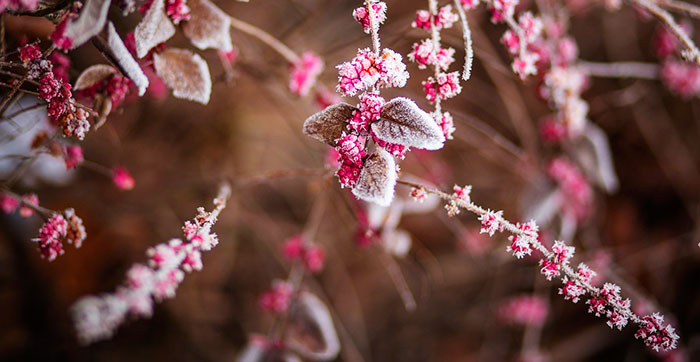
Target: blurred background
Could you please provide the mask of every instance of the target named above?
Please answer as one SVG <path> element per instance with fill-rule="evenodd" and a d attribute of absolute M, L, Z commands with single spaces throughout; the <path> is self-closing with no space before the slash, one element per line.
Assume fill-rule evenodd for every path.
<path fill-rule="evenodd" d="M 80 249 L 67 248 L 66 254 L 49 263 L 41 259 L 30 241 L 42 221 L 3 214 L 0 222 L 0 361 L 234 361 L 252 333 L 266 334 L 274 319 L 259 308 L 258 298 L 276 278 L 285 279 L 290 267 L 279 251 L 284 240 L 304 230 L 315 199 L 326 200 L 316 240 L 327 251 L 325 270 L 305 280 L 304 287 L 320 296 L 330 308 L 342 346 L 338 361 L 512 361 L 538 357 L 553 361 L 700 361 L 700 290 L 696 287 L 700 264 L 698 218 L 700 214 L 700 101 L 675 96 L 659 80 L 593 79 L 582 97 L 590 103 L 589 119 L 607 134 L 620 188 L 610 195 L 596 188 L 593 212 L 578 228 L 571 243 L 577 247 L 576 259 L 604 272 L 604 279 L 622 285 L 624 295 L 645 312 L 658 310 L 676 325 L 681 338 L 680 354 L 662 355 L 651 352 L 633 336 L 634 327 L 614 332 L 582 302 L 573 305 L 557 294 L 559 283 L 544 281 L 535 258 L 518 260 L 506 253 L 507 235 L 483 236 L 475 216 L 464 212 L 449 219 L 442 206 L 403 215 L 398 226 L 411 235 L 412 247 L 405 257 L 390 255 L 379 246 L 359 247 L 356 242 L 356 201 L 335 179 L 322 177 L 327 147 L 301 134 L 302 121 L 318 110 L 312 97 L 294 97 L 288 90 L 289 66 L 279 55 L 255 39 L 234 30 L 232 34 L 240 55 L 234 66 L 235 78 L 227 84 L 215 52 L 203 52 L 215 81 L 211 102 L 206 106 L 152 94 L 128 102 L 82 143 L 87 161 L 128 167 L 137 184 L 131 192 L 118 191 L 106 177 L 82 167 L 64 185 L 41 181 L 26 190 L 36 192 L 44 206 L 54 209 L 74 208 L 83 219 L 89 236 Z M 538 122 L 551 111 L 536 95 L 537 78 L 522 82 L 511 72 L 509 59 L 499 40 L 505 26 L 490 24 L 488 12 L 482 8 L 468 13 L 476 51 L 473 74 L 460 95 L 442 104 L 455 118 L 456 136 L 440 152 L 411 151 L 401 163 L 402 175 L 419 177 L 449 191 L 453 184 L 473 184 L 472 199 L 482 206 L 505 211 L 506 218 L 522 221 L 547 184 L 545 164 L 561 150 L 543 144 L 538 137 Z M 210 207 L 220 180 L 230 180 L 235 192 L 215 228 L 221 244 L 203 256 L 204 270 L 187 275 L 175 298 L 158 304 L 151 319 L 128 321 L 111 340 L 84 347 L 77 345 L 68 309 L 80 296 L 114 291 L 132 263 L 146 261 L 145 249 L 179 235 L 182 222 L 193 217 L 197 206 Z M 216 2 L 226 12 L 267 31 L 298 52 L 313 51 L 327 64 L 319 82 L 333 89 L 337 78 L 334 66 L 353 57 L 357 49 L 370 46 L 370 41 L 350 15 L 360 1 L 255 0 L 248 3 Z M 628 7 L 611 13 L 594 2 L 576 1 L 570 32 L 579 43 L 581 59 L 598 62 L 636 61 L 656 62 L 651 43 L 659 24 Z M 410 26 L 417 9 L 427 8 L 427 1 L 388 0 L 388 18 L 381 30 L 382 45 L 405 55 L 425 33 Z M 523 326 L 503 319 L 508 302 L 520 296 L 540 297 L 546 314 L 539 321 Z M 383 97 L 408 96 L 428 110 L 420 82 L 431 73 L 406 61 L 411 77 L 406 88 L 385 90 Z M 6 19 L 9 38 L 25 32 L 46 38 L 52 29 L 49 21 L 25 18 Z M 105 61 L 88 45 L 71 54 L 74 78 L 87 66 Z M 454 71 L 462 64 L 464 52 L 459 29 L 444 30 L 443 43 L 456 48 Z M 417 303 L 415 310 L 407 312 L 395 279 L 398 270 Z M 134 27 L 140 16 L 136 13 L 116 25 L 123 34 Z M 188 47 L 180 33 L 169 45 Z M 398 185 L 399 195 L 409 191 Z"/>

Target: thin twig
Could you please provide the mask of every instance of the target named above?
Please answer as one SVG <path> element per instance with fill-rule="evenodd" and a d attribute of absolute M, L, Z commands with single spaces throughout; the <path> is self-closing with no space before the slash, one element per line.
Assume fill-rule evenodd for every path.
<path fill-rule="evenodd" d="M 473 63 L 474 54 L 471 33 L 468 22 L 467 18 L 466 13 L 459 0 L 454 0 L 454 5 L 457 10 L 458 14 L 460 18 L 463 32 L 463 36 L 465 49 L 465 60 L 464 69 L 462 74 L 462 78 L 466 81 L 470 79 L 471 75 L 471 71 Z"/>
<path fill-rule="evenodd" d="M 248 23 L 231 16 L 229 16 L 231 22 L 231 26 L 236 29 L 256 38 L 262 42 L 269 46 L 283 57 L 290 63 L 295 63 L 299 60 L 299 56 L 295 52 L 273 36 L 263 30 Z"/>

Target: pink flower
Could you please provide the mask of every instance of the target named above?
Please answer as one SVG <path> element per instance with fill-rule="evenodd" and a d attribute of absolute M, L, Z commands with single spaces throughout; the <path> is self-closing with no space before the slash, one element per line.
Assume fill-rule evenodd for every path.
<path fill-rule="evenodd" d="M 679 95 L 684 98 L 690 98 L 696 96 L 700 93 L 700 68 L 695 64 L 684 62 L 680 62 L 669 60 L 663 64 L 661 71 L 661 77 L 671 91 Z"/>
<path fill-rule="evenodd" d="M 531 13 L 531 12 L 527 11 L 522 13 L 519 17 L 519 24 L 523 31 L 526 43 L 531 43 L 535 41 L 542 33 L 543 25 L 542 20 L 536 17 Z"/>
<path fill-rule="evenodd" d="M 520 41 L 518 36 L 515 31 L 511 30 L 507 30 L 503 35 L 500 40 L 501 42 L 506 48 L 511 55 L 517 55 L 520 51 Z"/>
<path fill-rule="evenodd" d="M 655 52 L 659 58 L 666 58 L 675 53 L 678 49 L 680 44 L 678 38 L 667 27 L 662 25 L 663 26 L 659 26 L 653 40 Z M 692 34 L 690 23 L 681 23 L 680 26 L 685 33 L 689 36 Z"/>
<path fill-rule="evenodd" d="M 2 193 L 4 194 L 0 194 L 0 207 L 3 211 L 4 213 L 8 214 L 12 213 L 16 210 L 19 205 L 19 201 L 17 200 L 13 197 L 9 195 Z"/>
<path fill-rule="evenodd" d="M 438 10 L 438 14 L 434 17 L 426 10 L 419 10 L 411 26 L 431 31 L 431 18 L 434 27 L 438 30 L 445 28 L 450 28 L 458 20 L 458 16 L 452 10 L 452 5 L 446 5 Z"/>
<path fill-rule="evenodd" d="M 66 27 L 68 22 L 70 18 L 66 16 L 55 28 L 55 29 L 51 35 L 51 39 L 56 47 L 61 50 L 68 50 L 72 47 L 73 43 L 73 39 L 66 35 L 65 34 Z"/>
<path fill-rule="evenodd" d="M 533 75 L 537 74 L 536 64 L 539 59 L 539 54 L 532 52 L 528 52 L 526 53 L 522 53 L 517 57 L 513 59 L 512 68 L 515 73 L 518 74 L 521 79 L 525 79 L 529 75 Z"/>
<path fill-rule="evenodd" d="M 360 103 L 358 106 L 359 110 L 353 112 L 352 118 L 348 119 L 349 128 L 361 134 L 367 134 L 369 131 L 369 127 L 371 123 L 379 120 L 381 111 L 385 103 L 385 100 L 377 94 L 371 93 L 367 94 L 360 95 Z"/>
<path fill-rule="evenodd" d="M 413 187 L 411 191 L 411 196 L 415 201 L 419 202 L 423 202 L 427 196 L 425 189 L 421 188 L 417 188 Z"/>
<path fill-rule="evenodd" d="M 361 24 L 365 33 L 370 33 L 370 21 L 368 12 L 366 6 L 356 8 L 353 12 L 353 16 L 357 22 Z M 387 7 L 385 2 L 381 1 L 377 3 L 372 5 L 372 9 L 375 17 L 374 22 L 376 28 L 386 20 L 386 13 Z"/>
<path fill-rule="evenodd" d="M 149 265 L 154 268 L 169 267 L 178 263 L 177 254 L 177 250 L 173 247 L 177 247 L 173 241 L 178 241 L 177 239 L 173 239 L 169 244 L 158 244 L 154 247 L 148 249 L 147 254 L 149 257 Z"/>
<path fill-rule="evenodd" d="M 404 145 L 387 142 L 377 137 L 371 129 L 370 133 L 375 144 L 380 147 L 384 149 L 395 157 L 402 159 L 406 156 L 405 155 L 410 149 Z"/>
<path fill-rule="evenodd" d="M 454 55 L 455 51 L 452 47 L 447 49 L 443 48 L 434 49 L 434 44 L 432 39 L 425 39 L 420 43 L 414 43 L 412 52 L 408 56 L 409 60 L 416 62 L 418 65 L 419 69 L 425 69 L 427 65 L 437 65 L 441 70 L 446 70 L 454 60 Z"/>
<path fill-rule="evenodd" d="M 311 273 L 315 273 L 319 271 L 323 268 L 325 257 L 325 251 L 321 248 L 313 245 L 306 248 L 303 258 L 304 264 Z"/>
<path fill-rule="evenodd" d="M 113 169 L 113 182 L 116 186 L 118 188 L 122 190 L 132 190 L 136 184 L 134 179 L 125 167 L 118 166 Z"/>
<path fill-rule="evenodd" d="M 31 217 L 34 213 L 34 209 L 26 205 L 27 204 L 38 206 L 39 202 L 37 194 L 25 194 L 22 196 L 24 204 L 20 206 L 19 213 L 21 217 L 26 218 Z"/>
<path fill-rule="evenodd" d="M 302 258 L 305 251 L 304 248 L 304 241 L 303 236 L 300 234 L 286 240 L 283 245 L 282 248 L 283 255 L 290 260 L 297 260 Z"/>
<path fill-rule="evenodd" d="M 64 150 L 64 161 L 67 169 L 72 169 L 84 161 L 82 148 L 78 145 L 73 145 L 71 146 L 67 146 Z"/>
<path fill-rule="evenodd" d="M 481 225 L 480 233 L 486 233 L 490 236 L 494 235 L 496 231 L 503 231 L 503 226 L 500 220 L 502 219 L 503 211 L 494 212 L 488 209 L 487 212 L 479 217 Z"/>
<path fill-rule="evenodd" d="M 153 288 L 153 297 L 159 301 L 165 299 L 174 297 L 176 290 L 180 283 L 184 278 L 184 273 L 179 269 L 173 269 L 162 275 L 156 275 L 157 277 L 154 283 Z"/>
<path fill-rule="evenodd" d="M 552 144 L 557 143 L 561 141 L 566 137 L 567 131 L 566 126 L 560 122 L 558 122 L 552 117 L 547 117 L 540 123 L 539 132 L 541 138 L 545 143 Z"/>
<path fill-rule="evenodd" d="M 437 122 L 443 132 L 444 137 L 449 140 L 453 139 L 453 134 L 455 130 L 454 124 L 454 120 L 449 112 L 445 112 L 438 118 Z"/>
<path fill-rule="evenodd" d="M 442 73 L 438 74 L 437 83 L 434 77 L 429 77 L 427 81 L 422 82 L 426 96 L 429 102 L 434 103 L 437 98 L 444 100 L 455 96 L 460 93 L 462 89 L 459 83 L 459 72 L 454 72 L 450 73 Z"/>
<path fill-rule="evenodd" d="M 508 252 L 512 252 L 515 257 L 519 259 L 524 257 L 526 255 L 531 255 L 532 250 L 531 245 L 532 241 L 538 239 L 538 226 L 532 221 L 524 224 L 517 223 L 516 227 L 520 230 L 519 234 L 512 235 L 508 238 L 511 243 L 506 249 Z"/>
<path fill-rule="evenodd" d="M 263 310 L 274 313 L 280 313 L 286 311 L 289 306 L 290 301 L 294 291 L 292 285 L 287 282 L 277 280 L 273 282 L 273 287 L 261 295 L 260 300 L 260 305 Z"/>
<path fill-rule="evenodd" d="M 19 49 L 19 56 L 23 63 L 28 64 L 37 59 L 42 58 L 42 53 L 40 49 L 37 45 L 32 44 L 28 44 L 23 47 Z"/>
<path fill-rule="evenodd" d="M 503 303 L 498 309 L 498 313 L 499 319 L 510 323 L 524 325 L 541 326 L 544 322 L 547 316 L 548 312 L 547 304 L 543 298 L 532 296 L 525 295 L 513 298 Z"/>
<path fill-rule="evenodd" d="M 564 158 L 559 157 L 551 161 L 548 167 L 548 173 L 559 185 L 565 196 L 565 207 L 571 209 L 580 220 L 586 217 L 590 211 L 593 196 L 591 187 L 586 179 L 576 166 Z"/>
<path fill-rule="evenodd" d="M 176 26 L 183 20 L 190 20 L 190 8 L 186 4 L 186 0 L 168 0 L 166 6 L 166 13 L 171 19 Z"/>
<path fill-rule="evenodd" d="M 664 317 L 658 313 L 654 313 L 654 314 L 643 317 L 643 321 L 639 328 L 635 334 L 635 338 L 642 339 L 647 346 L 658 352 L 671 350 L 676 348 L 679 337 L 672 326 L 668 324 L 664 324 Z"/>
<path fill-rule="evenodd" d="M 363 164 L 363 159 L 366 155 L 365 148 L 365 138 L 352 133 L 348 134 L 343 132 L 340 138 L 336 139 L 336 149 L 339 153 L 344 163 L 349 163 L 360 166 Z"/>
<path fill-rule="evenodd" d="M 293 94 L 303 96 L 307 95 L 314 84 L 318 76 L 321 72 L 323 68 L 323 63 L 321 59 L 312 52 L 305 52 L 292 66 L 289 85 L 290 89 Z"/>
<path fill-rule="evenodd" d="M 459 185 L 454 185 L 453 188 L 453 192 L 454 190 L 453 196 L 454 196 L 459 199 L 466 202 L 470 202 L 470 193 L 472 188 L 471 185 L 467 185 L 463 187 L 457 186 Z"/>
<path fill-rule="evenodd" d="M 515 9 L 519 2 L 519 0 L 493 0 L 490 7 L 492 14 L 491 20 L 493 23 L 497 23 L 505 21 L 505 19 L 513 16 Z"/>
<path fill-rule="evenodd" d="M 358 54 L 350 62 L 346 62 L 337 66 L 339 70 L 339 78 L 337 88 L 338 92 L 343 96 L 352 96 L 356 94 L 360 91 L 366 90 L 374 86 L 383 87 L 403 87 L 409 76 L 405 64 L 403 64 L 401 55 L 389 49 L 385 48 L 379 58 L 368 48 L 358 50 Z"/>
<path fill-rule="evenodd" d="M 58 79 L 65 83 L 69 83 L 69 77 L 68 70 L 71 64 L 70 58 L 63 54 L 59 52 L 54 52 L 50 55 L 49 59 L 53 66 L 53 72 L 57 79 Z"/>
<path fill-rule="evenodd" d="M 35 239 L 38 243 L 38 247 L 42 257 L 48 259 L 48 261 L 53 261 L 58 255 L 62 255 L 64 252 L 61 239 L 66 236 L 67 228 L 67 222 L 61 214 L 55 214 L 48 219 L 48 221 L 39 229 L 39 236 Z"/>
<path fill-rule="evenodd" d="M 572 302 L 577 303 L 580 299 L 580 297 L 586 293 L 586 289 L 580 284 L 565 277 L 563 280 L 564 286 L 559 289 L 559 294 L 564 296 L 564 300 L 572 300 Z"/>
<path fill-rule="evenodd" d="M 460 2 L 464 10 L 469 10 L 475 8 L 479 5 L 480 1 L 481 0 L 460 0 Z"/>

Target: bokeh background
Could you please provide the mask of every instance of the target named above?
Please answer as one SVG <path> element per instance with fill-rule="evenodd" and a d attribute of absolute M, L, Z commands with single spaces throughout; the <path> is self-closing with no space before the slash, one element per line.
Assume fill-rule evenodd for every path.
<path fill-rule="evenodd" d="M 650 361 L 668 358 L 648 351 L 629 325 L 623 332 L 612 331 L 582 303 L 572 304 L 557 295 L 558 284 L 544 281 L 534 259 L 517 260 L 505 253 L 506 237 L 478 238 L 476 217 L 465 212 L 450 220 L 439 205 L 434 212 L 405 216 L 399 225 L 411 233 L 414 246 L 405 258 L 388 258 L 380 248 L 356 246 L 352 196 L 332 179 L 322 178 L 326 147 L 300 133 L 304 119 L 318 110 L 311 97 L 299 98 L 288 92 L 288 65 L 276 53 L 253 38 L 233 30 L 234 42 L 240 51 L 233 82 L 226 83 L 215 53 L 203 53 L 216 80 L 210 105 L 203 106 L 176 99 L 147 96 L 127 103 L 99 131 L 91 132 L 83 144 L 86 159 L 106 165 L 124 164 L 137 180 L 135 189 L 126 193 L 115 189 L 107 177 L 81 168 L 67 185 L 41 184 L 34 188 L 44 206 L 55 209 L 74 207 L 87 226 L 88 239 L 50 264 L 40 258 L 31 242 L 41 221 L 2 215 L 0 226 L 0 361 L 233 361 L 251 333 L 267 333 L 273 319 L 259 308 L 257 298 L 275 278 L 285 278 L 290 266 L 278 252 L 283 240 L 302 231 L 317 196 L 327 200 L 316 241 L 328 251 L 325 271 L 306 280 L 305 286 L 329 303 L 343 347 L 338 361 L 492 361 L 519 360 L 524 339 L 534 342 L 551 361 Z M 700 360 L 700 293 L 696 285 L 700 266 L 698 220 L 700 209 L 700 104 L 697 99 L 680 99 L 655 80 L 594 79 L 584 96 L 591 106 L 589 118 L 608 134 L 620 187 L 612 196 L 597 190 L 593 215 L 576 232 L 577 258 L 607 269 L 606 279 L 622 285 L 625 297 L 666 314 L 678 328 L 684 360 Z M 508 58 L 498 40 L 505 27 L 491 24 L 484 8 L 469 14 L 477 55 L 472 76 L 459 96 L 443 103 L 456 119 L 456 137 L 438 152 L 411 151 L 401 165 L 404 173 L 425 177 L 446 190 L 456 183 L 473 185 L 472 199 L 484 206 L 504 211 L 507 218 L 517 220 L 542 182 L 545 161 L 558 151 L 542 145 L 537 136 L 537 122 L 550 111 L 535 95 L 536 80 L 522 82 L 510 71 Z M 180 235 L 181 222 L 194 216 L 196 206 L 208 206 L 222 179 L 233 183 L 234 195 L 215 228 L 222 243 L 204 256 L 204 270 L 187 276 L 174 299 L 158 304 L 151 319 L 127 322 L 111 340 L 84 347 L 77 345 L 68 309 L 80 296 L 115 290 L 131 263 L 144 262 L 147 247 Z M 256 0 L 246 3 L 217 1 L 225 11 L 271 33 L 298 52 L 315 51 L 327 65 L 319 81 L 331 89 L 338 78 L 333 66 L 354 56 L 357 49 L 371 44 L 350 15 L 360 1 Z M 596 4 L 582 1 L 570 27 L 579 44 L 582 60 L 655 62 L 651 39 L 658 25 L 629 8 L 610 13 Z M 427 6 L 426 1 L 388 0 L 388 19 L 381 30 L 382 44 L 405 55 L 424 32 L 409 27 L 416 10 Z M 500 322 L 498 312 L 503 302 L 522 294 L 542 296 L 550 306 L 543 326 L 534 330 Z M 385 97 L 408 96 L 427 109 L 420 84 L 430 73 L 407 64 L 411 77 L 406 88 L 386 90 Z M 50 23 L 21 17 L 7 21 L 9 37 L 28 31 L 37 36 L 48 36 Z M 417 302 L 416 311 L 406 311 L 389 271 L 398 266 Z M 88 45 L 70 56 L 76 72 L 103 59 Z M 463 57 L 461 34 L 455 29 L 444 31 L 443 42 L 457 49 L 457 66 Z M 118 23 L 121 32 L 131 30 L 138 20 L 137 14 Z M 178 34 L 171 45 L 186 47 L 188 42 Z M 515 124 L 523 125 L 526 133 L 516 133 Z"/>

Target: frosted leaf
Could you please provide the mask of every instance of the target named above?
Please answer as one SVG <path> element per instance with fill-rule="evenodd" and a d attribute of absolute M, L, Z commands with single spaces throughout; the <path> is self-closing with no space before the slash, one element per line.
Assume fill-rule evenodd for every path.
<path fill-rule="evenodd" d="M 401 97 L 393 99 L 385 104 L 382 109 L 379 121 L 373 123 L 371 126 L 374 133 L 378 138 L 386 142 L 423 149 L 436 150 L 443 147 L 445 140 L 444 135 L 441 129 L 429 114 L 422 110 L 410 99 Z"/>
<path fill-rule="evenodd" d="M 139 96 L 143 95 L 148 87 L 149 83 L 147 76 L 143 72 L 143 71 L 124 44 L 111 21 L 109 22 L 108 27 L 107 41 L 109 50 L 110 50 L 115 61 L 120 69 L 137 87 Z"/>
<path fill-rule="evenodd" d="M 176 33 L 175 27 L 165 12 L 165 0 L 154 0 L 151 6 L 141 21 L 136 27 L 134 31 L 134 35 L 137 57 L 142 58 L 147 55 L 150 50 L 157 45 L 166 41 Z"/>
<path fill-rule="evenodd" d="M 173 94 L 175 97 L 198 102 L 204 104 L 208 103 L 211 95 L 212 83 L 207 63 L 198 55 L 188 50 L 173 48 L 169 48 L 160 53 L 154 53 L 154 65 L 156 72 L 163 80 L 166 85 L 173 90 Z"/>
<path fill-rule="evenodd" d="M 356 108 L 346 103 L 337 103 L 326 108 L 320 111 L 306 119 L 303 126 L 303 132 L 307 135 L 319 141 L 335 146 L 335 140 L 341 137 L 342 132 L 346 127 L 346 122 L 352 115 Z"/>
<path fill-rule="evenodd" d="M 87 88 L 101 81 L 106 79 L 117 72 L 115 68 L 109 65 L 103 64 L 98 64 L 89 67 L 82 72 L 79 76 L 74 85 L 73 90 L 79 90 Z"/>
<path fill-rule="evenodd" d="M 191 43 L 200 49 L 214 48 L 226 52 L 230 52 L 233 48 L 230 33 L 231 22 L 229 16 L 209 0 L 188 0 L 187 4 L 190 9 L 190 20 L 183 24 L 183 32 L 186 37 L 190 39 Z"/>
<path fill-rule="evenodd" d="M 388 152 L 380 148 L 366 159 L 355 187 L 352 189 L 352 193 L 358 198 L 366 201 L 373 202 L 381 206 L 388 206 L 394 198 L 394 189 L 397 178 L 395 162 L 393 158 Z"/>
<path fill-rule="evenodd" d="M 107 17 L 110 4 L 110 0 L 91 0 L 85 1 L 82 9 L 77 19 L 71 21 L 66 24 L 65 35 L 74 40 L 70 49 L 74 49 L 88 41 L 92 37 L 100 33 L 104 27 Z"/>
<path fill-rule="evenodd" d="M 594 181 L 608 193 L 613 193 L 618 189 L 619 183 L 615 170 L 611 153 L 608 139 L 604 131 L 590 121 L 586 123 L 582 136 L 576 141 L 573 154 L 579 162 L 589 179 Z"/>
<path fill-rule="evenodd" d="M 294 304 L 290 312 L 288 332 L 286 340 L 286 344 L 289 348 L 307 359 L 317 361 L 326 361 L 335 359 L 340 351 L 340 344 L 330 312 L 324 302 L 314 295 L 305 291 L 300 293 L 297 303 Z"/>

